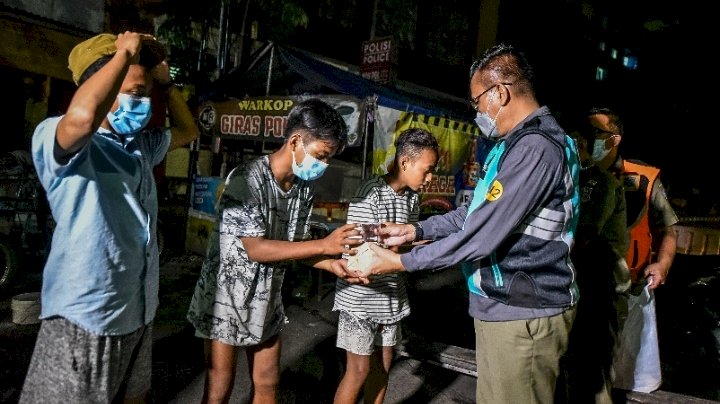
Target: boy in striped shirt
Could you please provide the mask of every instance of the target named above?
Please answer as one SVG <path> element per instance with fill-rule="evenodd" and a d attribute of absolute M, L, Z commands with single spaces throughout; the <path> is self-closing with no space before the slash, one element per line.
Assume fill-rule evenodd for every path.
<path fill-rule="evenodd" d="M 346 370 L 335 394 L 335 403 L 355 403 L 364 387 L 364 403 L 382 403 L 387 387 L 389 370 L 393 359 L 394 347 L 401 337 L 399 322 L 410 314 L 410 310 L 404 277 L 399 273 L 372 277 L 370 284 L 349 284 L 346 280 L 338 278 L 333 311 L 339 311 L 337 346 L 347 351 Z M 390 222 L 403 224 L 417 222 L 419 215 L 419 189 L 430 181 L 439 157 L 438 142 L 431 133 L 423 129 L 411 128 L 402 132 L 395 141 L 396 155 L 388 173 L 382 176 L 374 176 L 362 184 L 349 204 L 347 222 L 357 224 Z"/>

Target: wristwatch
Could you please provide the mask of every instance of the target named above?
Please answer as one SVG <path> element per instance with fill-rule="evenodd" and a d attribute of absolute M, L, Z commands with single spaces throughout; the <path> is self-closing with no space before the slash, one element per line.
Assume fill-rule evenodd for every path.
<path fill-rule="evenodd" d="M 418 222 L 411 223 L 415 229 L 415 237 L 414 241 L 418 241 L 423 240 L 423 230 L 422 225 Z"/>

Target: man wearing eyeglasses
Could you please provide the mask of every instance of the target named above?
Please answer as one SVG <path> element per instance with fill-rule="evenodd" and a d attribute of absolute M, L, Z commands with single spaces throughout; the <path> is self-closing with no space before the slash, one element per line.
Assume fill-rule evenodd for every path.
<path fill-rule="evenodd" d="M 484 136 L 495 141 L 495 145 L 484 162 L 470 203 L 445 214 L 435 216 L 414 224 L 386 224 L 379 230 L 386 245 L 395 245 L 422 240 L 433 240 L 401 255 L 387 249 L 371 247 L 376 255 L 370 269 L 372 274 L 436 269 L 461 265 L 469 290 L 469 312 L 475 324 L 477 377 L 476 398 L 478 403 L 553 403 L 560 358 L 565 352 L 578 298 L 574 269 L 569 259 L 579 210 L 579 163 L 575 143 L 558 124 L 548 108 L 537 103 L 532 85 L 532 70 L 522 54 L 511 46 L 501 44 L 491 48 L 471 66 L 469 83 L 472 107 L 477 111 L 476 121 Z"/>
<path fill-rule="evenodd" d="M 623 125 L 618 114 L 609 108 L 593 108 L 588 113 L 588 121 L 596 135 L 592 157 L 596 165 L 615 174 L 624 186 L 627 211 L 627 226 L 630 242 L 626 257 L 632 281 L 629 309 L 646 306 L 640 318 L 646 322 L 627 322 L 622 327 L 620 343 L 630 335 L 640 336 L 643 328 L 652 330 L 637 348 L 646 354 L 641 362 L 633 360 L 640 352 L 629 355 L 622 354 L 630 347 L 621 345 L 614 364 L 615 376 L 614 386 L 621 389 L 648 392 L 658 389 L 661 383 L 661 372 L 654 309 L 654 290 L 664 284 L 675 256 L 677 237 L 673 227 L 679 220 L 668 200 L 660 178 L 660 170 L 641 161 L 623 159 L 619 153 L 619 148 L 623 135 Z M 619 313 L 621 322 L 630 315 Z"/>

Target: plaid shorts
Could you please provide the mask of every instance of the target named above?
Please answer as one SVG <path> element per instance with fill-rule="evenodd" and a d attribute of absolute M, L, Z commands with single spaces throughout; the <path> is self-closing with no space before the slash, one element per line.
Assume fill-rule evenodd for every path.
<path fill-rule="evenodd" d="M 390 324 L 381 324 L 368 319 L 362 319 L 344 311 L 339 311 L 338 329 L 336 346 L 354 354 L 361 355 L 371 355 L 374 351 L 376 346 L 395 346 L 401 338 L 401 329 L 398 322 Z"/>
<path fill-rule="evenodd" d="M 139 397 L 148 392 L 151 386 L 152 366 L 152 323 L 129 334 L 118 336 L 100 336 L 92 334 L 62 317 L 55 317 L 42 321 L 19 402 L 23 404 L 28 403 L 111 403 L 127 397 Z"/>

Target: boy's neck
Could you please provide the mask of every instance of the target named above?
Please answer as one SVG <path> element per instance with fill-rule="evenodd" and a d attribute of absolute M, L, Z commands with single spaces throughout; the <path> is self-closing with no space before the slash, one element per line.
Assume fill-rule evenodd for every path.
<path fill-rule="evenodd" d="M 271 170 L 274 178 L 284 191 L 287 191 L 291 188 L 295 178 L 292 168 L 292 150 L 286 143 L 279 149 L 269 155 L 269 161 Z"/>
<path fill-rule="evenodd" d="M 399 177 L 395 171 L 389 173 L 382 176 L 385 182 L 394 190 L 396 194 L 400 194 L 406 191 L 407 186 Z"/>

